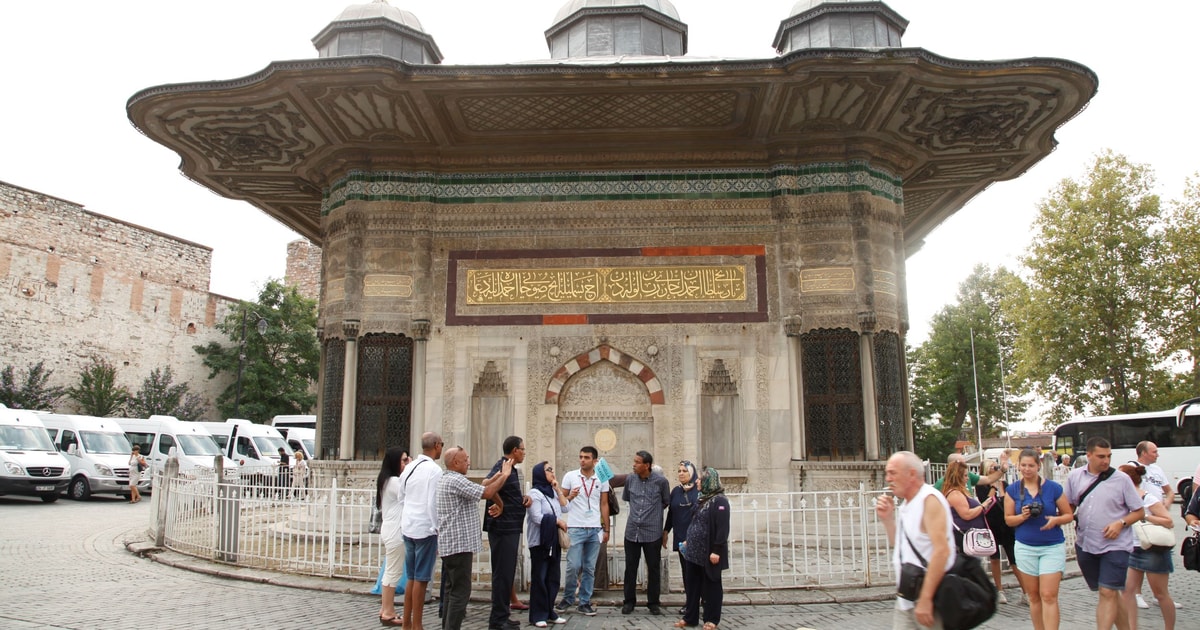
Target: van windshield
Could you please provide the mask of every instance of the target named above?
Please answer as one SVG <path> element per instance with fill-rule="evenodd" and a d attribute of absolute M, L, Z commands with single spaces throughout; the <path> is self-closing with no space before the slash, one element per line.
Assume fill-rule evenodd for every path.
<path fill-rule="evenodd" d="M 176 436 L 182 449 L 183 454 L 191 456 L 201 456 L 205 455 L 209 456 L 222 455 L 221 450 L 211 436 L 205 435 L 199 435 L 179 434 Z"/>
<path fill-rule="evenodd" d="M 56 451 L 45 429 L 41 427 L 0 425 L 0 450 Z"/>
<path fill-rule="evenodd" d="M 306 439 L 301 441 L 305 449 L 310 453 L 315 453 L 315 441 Z"/>
<path fill-rule="evenodd" d="M 260 453 L 264 456 L 269 456 L 278 457 L 278 451 L 281 447 L 290 457 L 292 450 L 281 438 L 273 436 L 256 436 L 253 439 Z"/>
<path fill-rule="evenodd" d="M 126 436 L 122 433 L 100 432 L 84 431 L 80 433 L 84 449 L 88 452 L 94 454 L 129 454 L 132 448 Z"/>

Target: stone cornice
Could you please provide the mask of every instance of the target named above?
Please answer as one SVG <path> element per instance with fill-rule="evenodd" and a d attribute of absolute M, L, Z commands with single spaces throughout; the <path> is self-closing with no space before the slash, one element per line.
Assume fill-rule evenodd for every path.
<path fill-rule="evenodd" d="M 278 62 L 253 75 L 236 80 L 152 87 L 135 94 L 128 102 L 129 119 L 148 136 L 180 153 L 184 174 L 223 195 L 248 201 L 319 244 L 321 240 L 321 202 L 338 180 L 357 170 L 401 170 L 440 173 L 514 171 L 539 173 L 649 168 L 706 169 L 764 169 L 783 160 L 792 164 L 863 160 L 894 174 L 914 196 L 904 195 L 906 245 L 916 242 L 989 184 L 1018 176 L 1054 149 L 1053 131 L 1082 110 L 1097 89 L 1096 75 L 1077 63 L 1053 58 L 986 62 L 951 60 L 920 49 L 811 49 L 763 60 L 637 59 L 616 61 L 578 60 L 492 66 L 414 66 L 383 57 L 331 58 Z"/>

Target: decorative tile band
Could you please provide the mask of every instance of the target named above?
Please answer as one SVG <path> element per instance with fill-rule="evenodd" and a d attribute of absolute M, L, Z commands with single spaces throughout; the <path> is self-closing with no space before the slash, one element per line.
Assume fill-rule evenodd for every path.
<path fill-rule="evenodd" d="M 667 199 L 740 199 L 830 193 L 867 192 L 900 204 L 903 196 L 901 179 L 890 173 L 861 161 L 796 165 L 778 165 L 761 169 L 725 169 L 662 171 L 639 170 L 543 173 L 450 173 L 387 171 L 353 171 L 336 181 L 324 195 L 321 213 L 325 215 L 352 200 L 415 202 L 446 204 L 648 200 Z"/>

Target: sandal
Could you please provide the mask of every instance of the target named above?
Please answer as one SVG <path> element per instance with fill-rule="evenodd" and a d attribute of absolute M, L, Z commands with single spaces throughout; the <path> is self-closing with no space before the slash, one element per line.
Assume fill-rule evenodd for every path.
<path fill-rule="evenodd" d="M 529 605 L 523 603 L 518 601 L 518 602 L 510 604 L 510 608 L 514 610 L 529 610 Z"/>
<path fill-rule="evenodd" d="M 402 626 L 403 624 L 403 619 L 398 616 L 390 618 L 386 618 L 380 615 L 379 619 L 381 626 L 389 627 Z"/>
<path fill-rule="evenodd" d="M 694 627 L 694 625 L 688 624 L 685 620 L 680 620 L 674 622 L 673 627 L 677 628 Z"/>
<path fill-rule="evenodd" d="M 714 623 L 710 622 L 706 622 L 703 627 L 703 630 L 718 630 L 718 625 Z"/>

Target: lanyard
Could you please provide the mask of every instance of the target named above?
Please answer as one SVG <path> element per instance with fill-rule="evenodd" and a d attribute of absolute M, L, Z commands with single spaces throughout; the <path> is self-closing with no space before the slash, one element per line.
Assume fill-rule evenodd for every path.
<path fill-rule="evenodd" d="M 587 479 L 581 476 L 581 481 L 580 486 L 585 496 L 589 509 L 591 508 L 591 497 L 599 480 L 594 477 L 590 480 L 592 481 L 590 489 L 587 484 Z"/>

